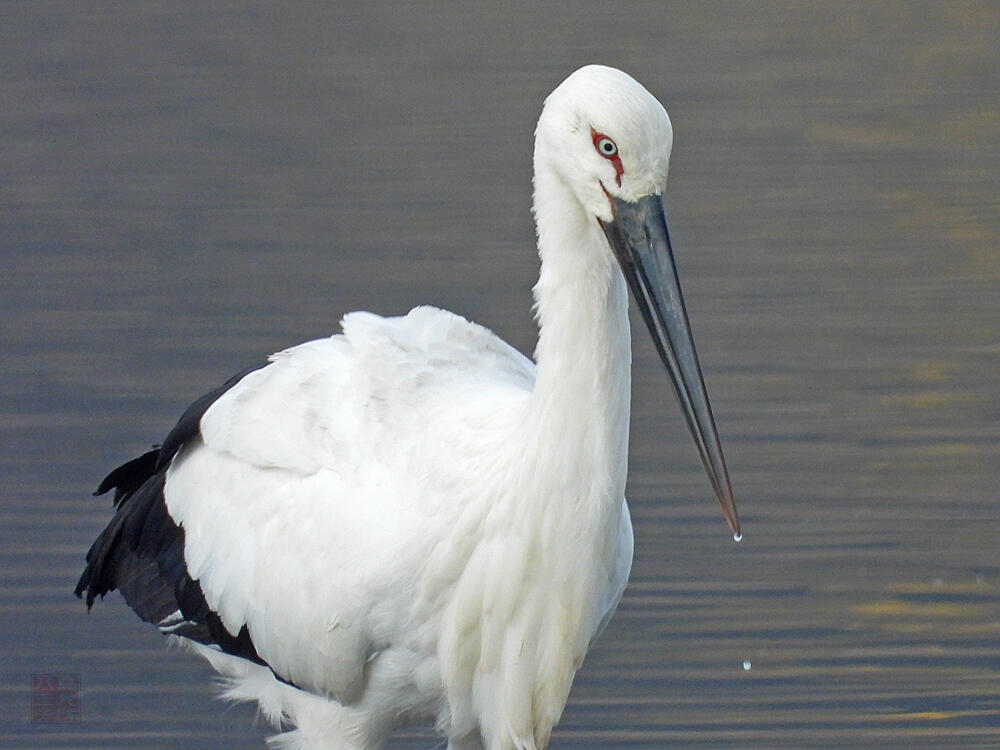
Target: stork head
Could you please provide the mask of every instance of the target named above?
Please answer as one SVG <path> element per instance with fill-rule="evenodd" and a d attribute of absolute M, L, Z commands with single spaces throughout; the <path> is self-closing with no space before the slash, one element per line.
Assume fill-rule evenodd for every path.
<path fill-rule="evenodd" d="M 665 186 L 673 138 L 672 128 L 668 115 L 659 101 L 630 76 L 616 69 L 590 64 L 574 72 L 548 96 L 536 130 L 535 148 L 536 174 L 543 173 L 548 166 L 569 187 L 587 212 L 605 222 L 613 218 L 613 198 L 634 201 L 646 195 L 661 195 Z"/>
<path fill-rule="evenodd" d="M 662 200 L 673 137 L 671 122 L 660 102 L 626 73 L 607 67 L 592 65 L 575 71 L 547 97 L 536 131 L 535 152 L 536 209 L 543 180 L 558 180 L 576 198 L 588 221 L 597 221 L 607 242 L 606 249 L 616 257 L 668 372 L 713 489 L 736 540 L 740 539 L 740 526 L 726 465 L 701 370 L 675 266 Z"/>

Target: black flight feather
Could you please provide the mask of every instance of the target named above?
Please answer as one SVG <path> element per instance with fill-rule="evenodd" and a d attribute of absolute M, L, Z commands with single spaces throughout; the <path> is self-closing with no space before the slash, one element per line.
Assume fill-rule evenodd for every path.
<path fill-rule="evenodd" d="M 94 542 L 86 556 L 86 565 L 74 591 L 79 598 L 85 596 L 88 610 L 97 597 L 118 589 L 130 607 L 144 620 L 161 626 L 163 632 L 182 636 L 207 645 L 215 645 L 224 652 L 264 665 L 253 644 L 246 625 L 235 636 L 226 629 L 217 613 L 209 607 L 199 582 L 189 576 L 184 558 L 184 531 L 169 514 L 163 495 L 167 468 L 181 449 L 199 435 L 201 418 L 216 400 L 250 373 L 269 364 L 265 362 L 244 370 L 191 404 L 160 446 L 116 468 L 100 483 L 95 494 L 100 495 L 114 489 L 115 515 Z"/>

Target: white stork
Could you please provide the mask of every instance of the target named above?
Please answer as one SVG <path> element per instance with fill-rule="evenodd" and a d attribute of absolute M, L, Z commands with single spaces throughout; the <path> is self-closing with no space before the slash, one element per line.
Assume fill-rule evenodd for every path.
<path fill-rule="evenodd" d="M 88 604 L 116 587 L 138 615 L 201 654 L 226 678 L 228 698 L 257 701 L 268 720 L 287 731 L 271 740 L 276 748 L 375 750 L 402 724 L 432 720 L 451 750 L 544 750 L 564 708 L 574 675 L 621 599 L 632 561 L 633 535 L 625 497 L 630 405 L 629 286 L 669 373 L 717 498 L 735 536 L 740 533 L 733 496 L 676 275 L 662 203 L 672 142 L 672 126 L 661 104 L 631 77 L 615 69 L 590 65 L 573 73 L 547 98 L 535 132 L 534 205 L 541 269 L 534 291 L 540 332 L 533 363 L 486 329 L 447 311 L 423 306 L 395 319 L 358 311 L 344 316 L 340 333 L 288 349 L 237 375 L 190 406 L 160 447 L 114 470 L 97 491 L 115 490 L 116 514 L 92 546 L 76 591 Z"/>

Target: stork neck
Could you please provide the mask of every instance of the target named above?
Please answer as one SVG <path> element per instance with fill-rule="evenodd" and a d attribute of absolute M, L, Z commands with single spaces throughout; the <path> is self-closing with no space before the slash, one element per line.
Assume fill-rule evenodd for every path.
<path fill-rule="evenodd" d="M 589 215 L 564 183 L 553 174 L 536 168 L 534 206 L 541 263 L 540 278 L 534 290 L 540 335 L 535 353 L 537 373 L 533 402 L 539 434 L 551 444 L 540 446 L 542 453 L 562 461 L 563 467 L 548 467 L 578 475 L 593 472 L 592 480 L 611 483 L 609 502 L 619 502 L 624 490 L 627 456 L 630 391 L 631 352 L 627 286 L 595 218 Z"/>

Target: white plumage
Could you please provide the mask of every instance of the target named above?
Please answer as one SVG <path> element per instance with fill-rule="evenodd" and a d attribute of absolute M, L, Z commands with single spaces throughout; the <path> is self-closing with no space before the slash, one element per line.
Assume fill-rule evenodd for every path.
<path fill-rule="evenodd" d="M 591 65 L 573 74 L 548 98 L 535 136 L 535 210 L 542 267 L 535 293 L 540 332 L 534 363 L 485 329 L 449 312 L 423 306 L 398 319 L 354 312 L 343 318 L 343 333 L 282 351 L 224 392 L 207 408 L 192 435 L 162 468 L 165 508 L 183 535 L 183 564 L 231 636 L 245 627 L 260 661 L 226 653 L 214 644 L 181 638 L 228 678 L 228 696 L 258 701 L 268 719 L 296 727 L 272 741 L 281 748 L 375 750 L 399 723 L 431 719 L 453 750 L 543 750 L 562 712 L 575 672 L 620 600 L 632 560 L 632 531 L 625 499 L 630 389 L 628 289 L 610 226 L 625 219 L 622 208 L 663 192 L 672 137 L 667 113 L 641 86 L 620 71 Z M 708 450 L 707 467 L 735 532 L 739 531 L 724 470 Z M 159 621 L 167 632 L 192 615 L 175 613 Z M 706 445 L 718 439 L 694 417 Z M 657 313 L 663 307 L 653 295 L 643 304 Z"/>

